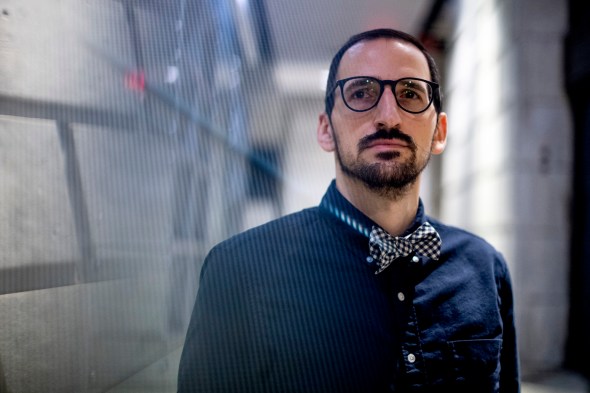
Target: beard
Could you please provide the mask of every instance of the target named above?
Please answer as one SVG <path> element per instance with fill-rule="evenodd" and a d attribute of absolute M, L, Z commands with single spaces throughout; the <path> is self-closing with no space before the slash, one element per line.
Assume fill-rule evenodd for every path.
<path fill-rule="evenodd" d="M 342 172 L 349 177 L 360 181 L 370 189 L 382 196 L 392 199 L 399 199 L 414 184 L 429 162 L 431 156 L 430 149 L 418 157 L 419 149 L 411 137 L 397 129 L 381 129 L 373 134 L 367 136 L 360 140 L 357 147 L 357 158 L 350 153 L 346 153 L 341 150 L 336 133 L 334 133 L 335 147 L 335 153 Z M 388 139 L 397 139 L 403 141 L 410 150 L 410 157 L 402 162 L 395 160 L 402 155 L 396 151 L 378 153 L 379 162 L 369 163 L 359 158 L 363 150 L 367 149 L 374 140 L 386 140 Z"/>

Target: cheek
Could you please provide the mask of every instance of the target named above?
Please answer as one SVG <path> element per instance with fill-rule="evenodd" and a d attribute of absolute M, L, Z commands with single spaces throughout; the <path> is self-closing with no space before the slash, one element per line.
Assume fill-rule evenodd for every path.
<path fill-rule="evenodd" d="M 422 122 L 413 126 L 409 124 L 406 128 L 414 138 L 415 142 L 421 146 L 421 147 L 428 148 L 431 146 L 433 141 L 436 136 L 436 118 L 432 118 L 427 122 Z M 404 127 L 402 125 L 402 131 L 404 131 Z M 415 130 L 413 134 L 411 130 Z"/>
<path fill-rule="evenodd" d="M 336 147 L 339 151 L 346 154 L 354 153 L 356 156 L 359 139 L 349 135 L 344 134 L 341 132 L 336 135 L 335 139 Z"/>
<path fill-rule="evenodd" d="M 338 138 L 338 142 L 340 146 L 347 145 L 352 145 L 356 146 L 361 138 L 376 132 L 372 122 L 366 120 L 366 116 L 350 116 L 348 117 L 343 117 L 333 118 L 333 127 L 335 138 Z"/>

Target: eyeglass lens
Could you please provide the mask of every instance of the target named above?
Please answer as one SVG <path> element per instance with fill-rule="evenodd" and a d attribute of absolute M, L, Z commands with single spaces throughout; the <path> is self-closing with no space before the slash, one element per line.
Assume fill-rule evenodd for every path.
<path fill-rule="evenodd" d="M 377 105 L 382 93 L 385 83 L 373 78 L 362 77 L 347 80 L 342 87 L 342 94 L 345 102 L 349 108 L 358 111 L 363 111 L 368 110 Z M 428 83 L 416 79 L 406 78 L 398 81 L 395 85 L 395 97 L 399 106 L 406 111 L 416 113 L 424 111 L 430 104 L 432 100 L 432 88 Z"/>

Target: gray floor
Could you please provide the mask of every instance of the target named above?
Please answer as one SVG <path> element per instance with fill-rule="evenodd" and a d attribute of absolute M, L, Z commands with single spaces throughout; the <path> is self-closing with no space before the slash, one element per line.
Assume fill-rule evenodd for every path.
<path fill-rule="evenodd" d="M 176 393 L 176 376 L 182 348 L 179 348 L 168 355 L 107 392 L 108 393 Z M 568 372 L 562 372 L 532 381 L 524 381 L 522 387 L 522 393 L 590 393 L 590 388 L 585 380 L 579 376 Z"/>
<path fill-rule="evenodd" d="M 567 372 L 563 372 L 548 376 L 537 381 L 527 381 L 523 383 L 522 389 L 522 393 L 586 393 L 590 392 L 590 388 L 587 381 L 578 375 Z"/>

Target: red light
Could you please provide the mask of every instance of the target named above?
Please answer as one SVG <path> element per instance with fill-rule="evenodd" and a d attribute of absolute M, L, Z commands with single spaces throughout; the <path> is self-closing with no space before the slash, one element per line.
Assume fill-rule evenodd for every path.
<path fill-rule="evenodd" d="M 136 70 L 125 73 L 125 85 L 128 89 L 142 92 L 145 91 L 145 72 L 141 70 Z"/>

